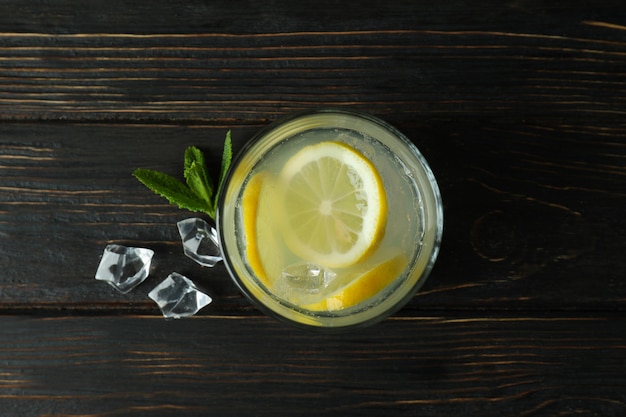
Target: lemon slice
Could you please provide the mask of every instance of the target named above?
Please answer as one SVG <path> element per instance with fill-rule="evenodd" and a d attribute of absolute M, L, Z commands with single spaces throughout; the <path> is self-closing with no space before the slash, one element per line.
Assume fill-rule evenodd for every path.
<path fill-rule="evenodd" d="M 282 193 L 282 230 L 287 245 L 295 254 L 308 261 L 335 268 L 350 266 L 362 260 L 374 250 L 384 234 L 387 216 L 386 196 L 381 177 L 370 161 L 359 152 L 343 143 L 328 141 L 305 147 L 288 159 L 280 174 L 280 181 Z"/>
<path fill-rule="evenodd" d="M 273 223 L 275 212 L 275 178 L 265 170 L 252 175 L 244 189 L 241 202 L 242 215 L 246 246 L 246 258 L 249 266 L 253 273 L 268 289 L 276 277 L 280 275 L 282 260 L 281 251 L 277 250 L 280 246 L 278 231 Z"/>
<path fill-rule="evenodd" d="M 396 279 L 402 272 L 408 264 L 406 256 L 402 253 L 396 253 L 380 262 L 375 263 L 355 278 L 351 280 L 344 286 L 333 292 L 319 302 L 303 306 L 303 308 L 313 311 L 334 311 L 352 307 L 376 295 Z"/>

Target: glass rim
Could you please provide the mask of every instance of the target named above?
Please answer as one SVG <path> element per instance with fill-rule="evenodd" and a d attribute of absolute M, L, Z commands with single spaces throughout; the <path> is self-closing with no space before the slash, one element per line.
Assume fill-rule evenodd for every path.
<path fill-rule="evenodd" d="M 440 190 L 434 175 L 425 158 L 414 143 L 407 138 L 403 133 L 387 122 L 375 116 L 359 111 L 334 108 L 321 108 L 296 112 L 280 117 L 260 130 L 237 152 L 225 177 L 223 186 L 218 197 L 218 209 L 216 215 L 216 227 L 224 264 L 230 276 L 240 291 L 257 309 L 271 317 L 296 327 L 329 331 L 343 330 L 369 326 L 385 319 L 403 307 L 415 294 L 425 282 L 434 266 L 441 244 L 443 232 L 443 205 Z M 428 258 L 415 281 L 409 288 L 403 290 L 403 294 L 391 304 L 372 317 L 336 326 L 321 324 L 319 322 L 307 323 L 286 316 L 268 306 L 248 288 L 232 263 L 228 248 L 225 244 L 225 228 L 223 224 L 225 203 L 230 183 L 239 165 L 248 153 L 273 132 L 279 128 L 300 119 L 324 114 L 335 114 L 339 116 L 348 116 L 364 120 L 374 124 L 384 129 L 396 140 L 402 143 L 417 162 L 427 181 L 432 201 L 434 212 L 429 214 L 434 218 L 434 228 L 430 252 L 421 255 Z M 411 275 L 419 256 L 416 257 L 409 266 L 411 273 L 404 271 L 405 281 Z M 331 321 L 342 316 L 329 315 L 327 320 Z M 358 312 L 346 315 L 347 318 L 360 316 Z M 292 307 L 286 305 L 286 309 L 296 312 Z M 416 184 L 421 194 L 424 190 Z M 267 293 L 267 297 L 272 297 L 272 293 Z M 315 312 L 315 316 L 320 316 L 319 312 Z M 289 140 L 288 136 L 282 140 Z M 325 126 L 331 128 L 337 126 Z"/>

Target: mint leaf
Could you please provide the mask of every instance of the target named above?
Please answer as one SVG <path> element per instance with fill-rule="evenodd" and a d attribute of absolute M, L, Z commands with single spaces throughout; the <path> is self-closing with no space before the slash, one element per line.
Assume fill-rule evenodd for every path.
<path fill-rule="evenodd" d="M 209 177 L 204 156 L 202 152 L 195 146 L 191 146 L 186 149 L 184 159 L 184 176 L 189 187 L 195 194 L 211 206 L 213 205 L 213 184 L 210 177 Z"/>
<path fill-rule="evenodd" d="M 206 202 L 201 199 L 188 187 L 176 178 L 164 173 L 148 169 L 136 169 L 133 174 L 138 180 L 155 193 L 164 197 L 171 203 L 177 205 L 179 208 L 197 212 L 206 212 L 213 209 Z"/>
<path fill-rule="evenodd" d="M 232 150 L 231 131 L 228 131 L 225 139 L 217 191 L 216 193 L 207 169 L 204 155 L 197 147 L 191 146 L 185 150 L 184 161 L 184 176 L 186 184 L 167 174 L 147 169 L 137 169 L 132 173 L 137 179 L 154 192 L 164 197 L 171 203 L 176 205 L 180 208 L 198 212 L 203 212 L 215 220 L 216 216 L 218 195 L 221 189 L 232 160 Z"/>
<path fill-rule="evenodd" d="M 232 161 L 232 148 L 231 131 L 229 130 L 226 135 L 224 145 L 219 177 L 217 190 L 213 204 L 213 208 L 214 212 L 217 212 L 218 197 L 223 186 L 224 180 L 226 176 Z"/>

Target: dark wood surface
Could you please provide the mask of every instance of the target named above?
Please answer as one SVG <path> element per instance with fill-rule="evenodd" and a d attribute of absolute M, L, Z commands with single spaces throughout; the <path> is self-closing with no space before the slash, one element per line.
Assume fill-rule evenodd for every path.
<path fill-rule="evenodd" d="M 282 416 L 315 415 L 360 416 L 626 416 L 626 9 L 622 1 L 532 1 L 249 2 L 227 1 L 4 1 L 0 3 L 0 416 Z M 215 167 L 226 130 L 232 130 L 235 151 L 270 121 L 293 111 L 326 106 L 359 109 L 388 120 L 413 140 L 425 155 L 439 180 L 445 207 L 445 232 L 440 257 L 423 290 L 390 319 L 362 331 L 329 335 L 295 330 L 259 313 L 240 295 L 221 264 L 208 271 L 183 256 L 175 223 L 189 216 L 149 192 L 130 175 L 135 167 L 148 167 L 180 175 L 184 148 L 193 144 L 205 150 Z M 126 296 L 93 279 L 100 255 L 108 242 L 149 247 L 157 252 L 149 279 Z M 165 321 L 146 293 L 173 270 L 188 275 L 215 298 L 213 303 L 191 319 Z"/>

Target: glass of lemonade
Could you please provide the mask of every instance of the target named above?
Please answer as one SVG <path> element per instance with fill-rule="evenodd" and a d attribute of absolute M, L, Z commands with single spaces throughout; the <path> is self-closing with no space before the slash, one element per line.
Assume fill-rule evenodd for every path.
<path fill-rule="evenodd" d="M 421 153 L 404 135 L 383 121 L 369 115 L 345 110 L 324 109 L 289 116 L 272 124 L 255 136 L 235 158 L 220 196 L 217 226 L 226 267 L 241 291 L 261 310 L 274 317 L 303 327 L 342 328 L 368 325 L 383 319 L 403 306 L 423 284 L 433 266 L 439 249 L 443 226 L 442 202 L 435 178 Z"/>

